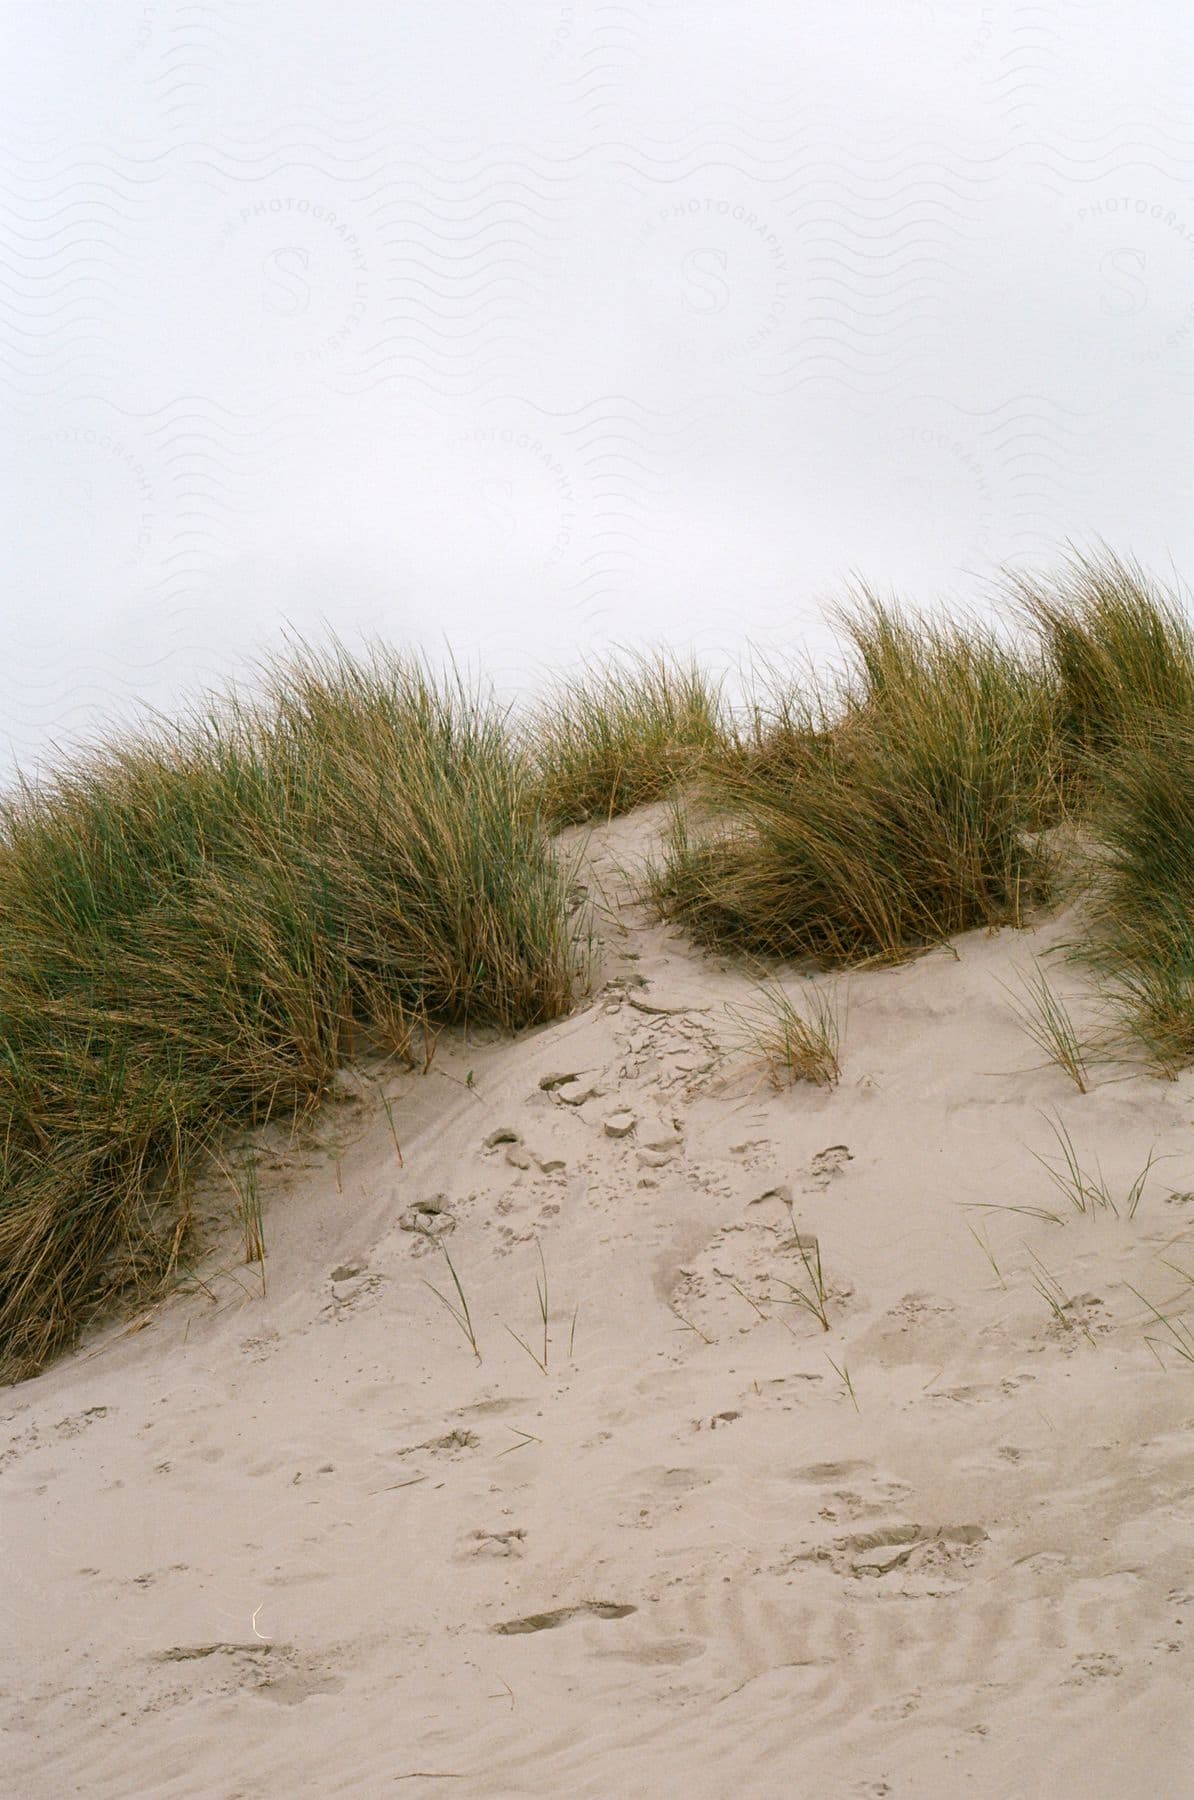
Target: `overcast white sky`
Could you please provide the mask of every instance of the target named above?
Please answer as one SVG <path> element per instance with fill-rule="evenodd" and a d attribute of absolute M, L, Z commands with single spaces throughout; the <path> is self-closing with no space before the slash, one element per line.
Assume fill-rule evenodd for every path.
<path fill-rule="evenodd" d="M 914 599 L 977 598 L 998 563 L 1045 563 L 1061 543 L 1102 537 L 1166 571 L 1194 574 L 1191 431 L 1194 396 L 1194 13 L 1182 4 L 979 4 L 913 0 L 574 0 L 353 0 L 0 0 L 0 507 L 7 561 L 0 685 L 0 775 L 145 702 L 158 706 L 240 671 L 286 629 L 451 648 L 512 692 L 591 648 L 666 642 L 724 663 L 751 642 L 772 652 L 823 642 L 819 611 L 852 571 Z"/>

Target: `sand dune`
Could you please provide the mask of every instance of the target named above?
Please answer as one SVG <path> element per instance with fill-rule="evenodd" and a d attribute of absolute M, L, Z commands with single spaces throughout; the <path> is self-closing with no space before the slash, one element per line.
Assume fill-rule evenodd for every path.
<path fill-rule="evenodd" d="M 444 1035 L 429 1073 L 384 1071 L 403 1161 L 372 1083 L 348 1078 L 307 1142 L 278 1140 L 263 1172 L 267 1292 L 212 1191 L 203 1282 L 132 1330 L 115 1324 L 37 1379 L 6 1391 L 0 1453 L 2 1791 L 23 1796 L 689 1796 L 1174 1796 L 1193 1793 L 1189 1641 L 1194 1625 L 1194 1375 L 1132 1289 L 1175 1316 L 1194 1291 L 1175 1270 L 1194 1271 L 1194 1074 L 1171 1083 L 1108 1066 L 1085 1097 L 1024 1036 L 1002 987 L 1069 934 L 1072 920 L 965 939 L 901 968 L 851 976 L 839 1087 L 774 1089 L 734 1039 L 726 1009 L 748 996 L 745 974 L 642 917 L 616 874 L 650 848 L 662 818 L 656 807 L 592 833 L 588 858 L 604 950 L 592 1001 L 569 1019 L 513 1042 Z M 1135 1216 L 1069 1208 L 1032 1155 L 1056 1150 L 1051 1118 L 1121 1197 L 1152 1151 L 1158 1158 Z M 808 1282 L 792 1233 L 820 1247 L 829 1330 L 786 1296 Z M 441 1241 L 463 1284 L 482 1360 L 429 1284 L 458 1304 Z M 1081 1022 L 1088 1004 L 1080 977 L 1054 964 L 1054 979 Z M 549 1320 L 546 1373 L 537 1289 L 546 1271 Z"/>

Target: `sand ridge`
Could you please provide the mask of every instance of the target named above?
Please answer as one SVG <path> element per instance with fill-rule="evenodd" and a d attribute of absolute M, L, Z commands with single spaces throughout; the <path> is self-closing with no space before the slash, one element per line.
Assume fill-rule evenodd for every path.
<path fill-rule="evenodd" d="M 1010 1012 L 1004 985 L 1069 934 L 1065 917 L 1030 931 L 972 935 L 903 967 L 850 976 L 840 1086 L 775 1090 L 735 1040 L 728 1012 L 750 993 L 744 971 L 643 917 L 620 879 L 655 843 L 665 814 L 656 806 L 567 841 L 584 846 L 603 950 L 591 1000 L 571 1018 L 513 1041 L 444 1034 L 430 1072 L 384 1070 L 402 1161 L 372 1081 L 348 1074 L 311 1142 L 262 1159 L 267 1292 L 227 1224 L 214 1224 L 200 1291 L 174 1298 L 136 1331 L 111 1326 L 35 1381 L 7 1390 L 0 1453 L 3 1765 L 13 1793 L 115 1795 L 787 1796 L 1177 1796 L 1191 1791 L 1189 1635 L 1194 1621 L 1194 1377 L 1132 1289 L 1177 1316 L 1194 1270 L 1194 1081 L 1102 1068 L 1085 1097 L 1042 1060 Z M 1122 1194 L 1152 1151 L 1159 1157 L 1135 1217 L 1067 1211 L 1031 1153 L 1053 1152 L 1052 1118 Z M 828 1332 L 793 1294 L 808 1282 L 804 1249 L 821 1253 Z M 1079 1017 L 1088 1003 L 1080 976 L 1051 962 L 1051 977 Z M 460 1307 L 444 1250 L 461 1280 L 481 1360 L 443 1300 Z"/>

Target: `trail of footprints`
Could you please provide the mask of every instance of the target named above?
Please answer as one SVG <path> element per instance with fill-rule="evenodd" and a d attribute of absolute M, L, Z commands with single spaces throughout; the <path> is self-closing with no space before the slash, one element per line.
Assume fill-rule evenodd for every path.
<path fill-rule="evenodd" d="M 788 1500 L 763 1519 L 724 1484 L 721 1467 L 685 1466 L 681 1451 L 674 1463 L 642 1469 L 626 1498 L 622 1526 L 660 1534 L 649 1596 L 575 1599 L 498 1619 L 484 1627 L 495 1636 L 521 1636 L 594 1620 L 611 1625 L 609 1647 L 593 1653 L 649 1664 L 701 1667 L 708 1653 L 732 1660 L 746 1638 L 760 1638 L 745 1680 L 777 1682 L 777 1731 L 787 1731 L 789 1694 L 795 1681 L 824 1719 L 857 1703 L 863 1687 L 876 1720 L 920 1705 L 920 1691 L 905 1682 L 916 1671 L 921 1635 L 937 1656 L 944 1619 L 967 1645 L 966 1676 L 975 1693 L 1009 1601 L 991 1577 L 992 1540 L 982 1522 L 928 1516 L 902 1483 L 861 1462 L 810 1463 L 791 1472 Z M 565 1183 L 591 1161 L 628 1167 L 646 1187 L 671 1167 L 710 1193 L 742 1202 L 738 1174 L 767 1170 L 771 1151 L 764 1116 L 730 1145 L 732 1169 L 700 1167 L 688 1146 L 683 1107 L 716 1072 L 723 1057 L 712 1030 L 688 1013 L 646 1013 L 640 986 L 629 984 L 607 996 L 606 1010 L 637 1013 L 613 1063 L 601 1069 L 560 1068 L 544 1077 L 532 1097 L 534 1125 L 496 1127 L 478 1147 L 489 1205 L 501 1249 L 522 1241 L 555 1212 Z M 775 1300 L 775 1272 L 794 1282 L 817 1241 L 796 1228 L 792 1188 L 779 1183 L 763 1188 L 677 1272 L 668 1297 L 678 1312 L 710 1340 L 760 1324 L 740 1295 L 765 1308 Z M 889 1359 L 914 1361 L 957 1338 L 955 1309 L 929 1294 L 907 1294 L 874 1324 Z M 792 1407 L 822 1376 L 788 1373 L 685 1424 L 715 1457 L 724 1433 L 746 1430 L 760 1406 Z M 458 1563 L 519 1564 L 519 1585 L 534 1581 L 535 1546 L 518 1523 L 479 1520 L 460 1540 Z M 1118 1659 L 1082 1643 L 1082 1621 L 1041 1616 L 1042 1650 L 1078 1685 L 1116 1677 Z M 402 1220 L 415 1255 L 428 1253 L 479 1195 L 425 1197 Z M 1097 1295 L 1067 1301 L 1068 1319 L 1043 1319 L 1038 1342 L 1069 1352 L 1106 1329 Z M 999 1380 L 926 1390 L 925 1406 L 1004 1404 L 1035 1376 L 1019 1371 Z M 801 1193 L 823 1193 L 845 1175 L 853 1158 L 848 1145 L 835 1142 L 818 1151 L 791 1179 Z M 726 1545 L 728 1573 L 693 1568 L 690 1547 L 670 1547 L 679 1520 Z M 417 1446 L 427 1458 L 469 1454 L 479 1446 L 474 1433 L 455 1430 Z M 776 1651 L 803 1618 L 814 1639 L 804 1660 L 781 1665 Z M 857 1298 L 826 1258 L 827 1301 L 837 1321 Z M 840 1607 L 801 1601 L 802 1585 L 829 1580 L 840 1594 Z M 851 1623 L 872 1602 L 878 1619 L 905 1621 L 879 1633 Z M 671 1590 L 690 1616 L 682 1623 L 674 1605 L 642 1611 L 643 1597 L 667 1601 Z M 992 1448 L 992 1461 L 1010 1467 L 1023 1453 L 1007 1444 Z M 936 1605 L 969 1590 L 966 1611 L 943 1611 Z M 607 1433 L 599 1432 L 583 1449 L 597 1457 Z M 578 1124 L 594 1144 L 577 1156 Z M 642 1109 L 643 1085 L 653 1089 L 653 1109 Z M 736 1625 L 720 1616 L 727 1608 L 743 1615 Z M 922 1607 L 931 1606 L 939 1621 L 930 1627 Z"/>
<path fill-rule="evenodd" d="M 636 1014 L 634 1022 L 619 1038 L 619 1055 L 604 1068 L 562 1068 L 544 1075 L 528 1099 L 536 1119 L 532 1125 L 499 1124 L 489 1130 L 477 1148 L 485 1176 L 484 1191 L 417 1194 L 397 1221 L 414 1257 L 433 1254 L 473 1209 L 495 1234 L 499 1254 L 535 1239 L 541 1226 L 558 1215 L 572 1179 L 595 1167 L 631 1165 L 640 1187 L 651 1187 L 670 1169 L 683 1169 L 685 1177 L 714 1197 L 732 1200 L 735 1189 L 724 1168 L 693 1162 L 687 1143 L 683 1105 L 721 1065 L 725 1056 L 714 1032 L 689 1008 L 667 1009 L 646 997 L 641 976 L 607 986 L 604 1011 Z M 380 1280 L 360 1266 L 335 1272 L 327 1316 L 340 1318 L 369 1300 Z M 824 1191 L 852 1160 L 848 1145 L 836 1144 L 819 1151 L 799 1176 L 805 1192 Z M 768 1137 L 759 1134 L 729 1146 L 744 1173 L 763 1166 L 770 1150 Z M 761 1248 L 778 1236 L 774 1223 L 757 1234 Z M 749 1254 L 741 1273 L 754 1282 L 758 1273 Z M 655 1094 L 651 1110 L 642 1108 L 644 1086 Z M 788 1189 L 773 1189 L 770 1197 L 788 1196 Z M 737 1245 L 726 1253 L 734 1263 Z M 583 1134 L 577 1155 L 578 1126 Z"/>

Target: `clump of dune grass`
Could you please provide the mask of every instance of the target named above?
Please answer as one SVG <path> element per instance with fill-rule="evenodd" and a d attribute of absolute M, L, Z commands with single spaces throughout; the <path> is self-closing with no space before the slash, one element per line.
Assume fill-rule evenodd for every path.
<path fill-rule="evenodd" d="M 798 1006 L 778 982 L 758 982 L 755 1003 L 747 1008 L 727 1007 L 728 1015 L 737 1022 L 744 1044 L 755 1050 L 764 1061 L 775 1088 L 805 1080 L 819 1086 L 834 1087 L 840 1079 L 841 1019 L 838 995 L 818 986 L 811 989 Z"/>
<path fill-rule="evenodd" d="M 1056 816 L 1053 701 L 1041 660 L 977 624 L 913 619 L 864 591 L 839 617 L 852 662 L 837 686 L 784 697 L 784 730 L 768 756 L 722 761 L 707 769 L 700 791 L 706 819 L 698 828 L 692 812 L 676 807 L 661 863 L 648 868 L 648 891 L 659 913 L 685 924 L 699 939 L 764 956 L 815 959 L 825 966 L 896 960 L 966 929 L 1022 924 L 1027 910 L 1047 897 L 1051 870 L 1039 834 Z"/>
<path fill-rule="evenodd" d="M 1076 796 L 1093 844 L 1085 937 L 1075 950 L 1093 966 L 1128 1035 L 1137 1040 L 1154 1066 L 1170 1076 L 1194 1060 L 1194 626 L 1177 593 L 1152 580 L 1137 563 L 1105 552 L 1073 556 L 1053 580 L 1016 576 L 1010 584 L 1020 610 L 1036 628 L 1056 677 L 1056 719 L 1067 789 Z"/>
<path fill-rule="evenodd" d="M 314 1103 L 361 1040 L 407 1055 L 426 1020 L 518 1027 L 557 1017 L 570 1006 L 577 963 L 566 909 L 567 881 L 528 795 L 528 772 L 498 710 L 462 685 L 378 652 L 357 662 L 337 648 L 272 665 L 253 704 L 230 695 L 172 727 L 114 741 L 0 804 L 0 1377 L 34 1372 L 118 1286 L 157 1287 L 174 1269 L 186 1231 L 188 1183 L 232 1122 L 251 1125 Z"/>
<path fill-rule="evenodd" d="M 1160 1071 L 1171 1076 L 1194 1061 L 1194 713 L 1168 714 L 1139 714 L 1131 740 L 1102 765 L 1091 821 L 1098 848 L 1098 863 L 1089 906 L 1089 934 L 1078 951 L 1094 969 L 1124 1027 Z"/>
<path fill-rule="evenodd" d="M 728 728 L 717 682 L 698 668 L 657 652 L 592 665 L 577 677 L 557 683 L 533 709 L 526 722 L 527 746 L 536 776 L 536 795 L 545 818 L 556 828 L 597 818 L 607 819 L 664 795 L 677 782 L 690 776 L 705 758 L 726 744 Z"/>
<path fill-rule="evenodd" d="M 1036 630 L 1056 677 L 1056 724 L 1070 783 L 1088 786 L 1100 760 L 1114 754 L 1135 736 L 1141 718 L 1189 716 L 1194 708 L 1194 630 L 1178 596 L 1148 576 L 1136 562 L 1105 550 L 1073 554 L 1051 578 L 1015 573 L 1005 578 L 1019 612 Z"/>

